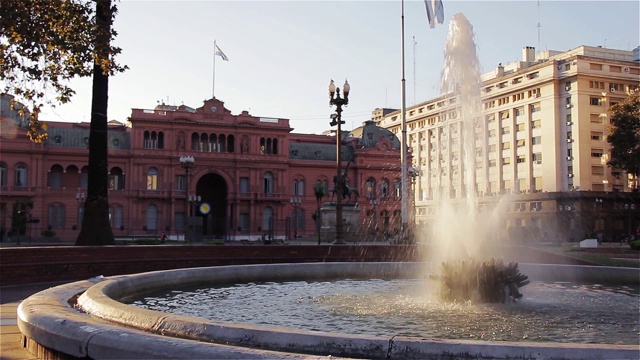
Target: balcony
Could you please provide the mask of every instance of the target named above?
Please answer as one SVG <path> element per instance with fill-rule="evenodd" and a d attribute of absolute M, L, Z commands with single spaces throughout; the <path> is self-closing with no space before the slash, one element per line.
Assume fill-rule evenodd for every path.
<path fill-rule="evenodd" d="M 172 191 L 164 190 L 153 190 L 146 189 L 142 190 L 138 190 L 135 192 L 135 196 L 139 198 L 158 199 L 167 199 L 171 197 L 172 193 Z"/>
<path fill-rule="evenodd" d="M 0 188 L 0 193 L 4 196 L 31 196 L 35 195 L 35 189 L 37 188 L 30 186 L 3 186 L 1 187 Z"/>

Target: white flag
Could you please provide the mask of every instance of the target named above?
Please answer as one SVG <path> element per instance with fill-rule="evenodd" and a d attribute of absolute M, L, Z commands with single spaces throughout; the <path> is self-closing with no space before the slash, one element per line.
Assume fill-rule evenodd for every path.
<path fill-rule="evenodd" d="M 220 56 L 223 60 L 228 61 L 229 61 L 228 57 L 224 54 L 222 50 L 215 44 L 215 55 L 216 55 Z"/>
<path fill-rule="evenodd" d="M 441 0 L 424 0 L 426 8 L 427 15 L 430 28 L 435 28 L 437 24 L 444 24 L 444 12 L 443 5 Z"/>

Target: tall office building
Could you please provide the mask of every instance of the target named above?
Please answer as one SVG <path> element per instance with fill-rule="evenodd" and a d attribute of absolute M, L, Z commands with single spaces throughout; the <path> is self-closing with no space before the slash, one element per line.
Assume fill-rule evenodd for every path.
<path fill-rule="evenodd" d="M 599 232 L 611 239 L 636 231 L 640 226 L 640 203 L 637 179 L 621 170 L 606 166 L 611 154 L 608 141 L 609 107 L 626 99 L 629 93 L 640 88 L 640 64 L 638 50 L 628 51 L 586 46 L 581 46 L 564 52 L 552 51 L 535 52 L 534 47 L 523 47 L 521 61 L 498 66 L 481 77 L 479 113 L 474 119 L 470 145 L 464 141 L 460 99 L 454 94 L 446 94 L 406 109 L 407 140 L 414 166 L 419 170 L 414 186 L 416 224 L 428 225 L 435 212 L 438 196 L 456 199 L 465 198 L 469 190 L 464 187 L 464 150 L 473 152 L 472 172 L 479 209 L 490 208 L 506 195 L 512 203 L 511 214 L 505 218 L 503 233 L 508 234 L 508 230 L 520 231 L 523 237 L 541 240 L 576 240 Z M 402 128 L 400 112 L 377 108 L 373 113 L 373 121 L 398 134 Z"/>

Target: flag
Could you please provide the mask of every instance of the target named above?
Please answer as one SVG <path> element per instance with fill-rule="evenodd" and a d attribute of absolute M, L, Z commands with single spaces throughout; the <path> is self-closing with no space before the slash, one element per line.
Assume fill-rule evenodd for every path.
<path fill-rule="evenodd" d="M 223 60 L 228 61 L 229 61 L 228 57 L 224 54 L 222 50 L 215 44 L 215 55 L 216 55 L 220 56 Z"/>
<path fill-rule="evenodd" d="M 443 5 L 441 0 L 424 0 L 426 8 L 427 15 L 430 28 L 435 28 L 437 24 L 444 24 L 444 12 Z"/>

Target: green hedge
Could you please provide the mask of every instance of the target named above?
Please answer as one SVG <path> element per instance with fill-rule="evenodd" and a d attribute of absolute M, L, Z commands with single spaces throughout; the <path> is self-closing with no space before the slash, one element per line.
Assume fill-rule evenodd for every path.
<path fill-rule="evenodd" d="M 630 241 L 629 245 L 632 250 L 640 250 L 640 240 Z"/>

